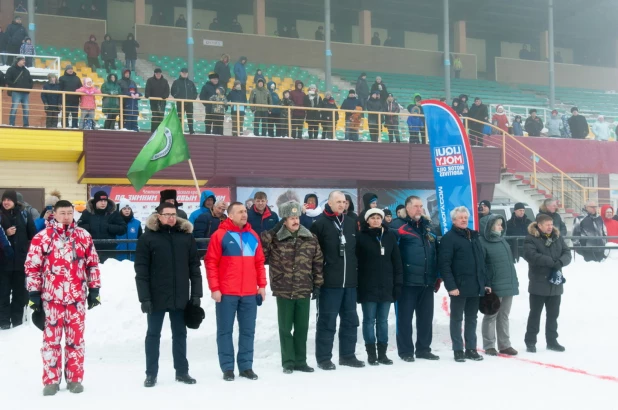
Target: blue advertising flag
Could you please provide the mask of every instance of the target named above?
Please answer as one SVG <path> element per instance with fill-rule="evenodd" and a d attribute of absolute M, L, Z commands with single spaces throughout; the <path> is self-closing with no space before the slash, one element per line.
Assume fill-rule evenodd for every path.
<path fill-rule="evenodd" d="M 436 100 L 427 100 L 422 102 L 425 119 L 426 129 L 431 151 L 441 231 L 443 235 L 450 230 L 452 223 L 449 212 L 458 207 L 465 206 L 470 212 L 469 228 L 478 230 L 477 199 L 476 181 L 474 163 L 471 148 L 466 130 L 455 111 L 445 104 Z"/>

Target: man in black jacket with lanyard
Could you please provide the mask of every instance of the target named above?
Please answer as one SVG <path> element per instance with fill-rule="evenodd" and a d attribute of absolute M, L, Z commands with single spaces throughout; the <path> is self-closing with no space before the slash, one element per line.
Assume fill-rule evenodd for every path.
<path fill-rule="evenodd" d="M 356 253 L 356 221 L 343 215 L 345 207 L 346 197 L 341 191 L 332 191 L 330 195 L 323 214 L 318 217 L 311 227 L 311 232 L 317 236 L 324 258 L 324 284 L 318 292 L 314 291 L 314 297 L 317 296 L 318 314 L 316 330 L 316 356 L 318 367 L 324 370 L 335 370 L 335 365 L 332 361 L 332 351 L 336 328 L 337 317 L 340 316 L 339 341 L 339 362 L 340 366 L 364 367 L 364 363 L 356 358 L 355 350 L 359 320 L 356 308 L 358 279 Z"/>

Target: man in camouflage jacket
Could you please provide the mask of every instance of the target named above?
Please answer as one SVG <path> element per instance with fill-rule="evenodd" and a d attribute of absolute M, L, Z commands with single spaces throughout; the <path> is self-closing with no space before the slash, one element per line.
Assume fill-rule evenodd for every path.
<path fill-rule="evenodd" d="M 277 300 L 279 332 L 282 356 L 283 371 L 288 374 L 294 371 L 313 372 L 313 368 L 309 367 L 306 360 L 306 346 L 309 323 L 310 305 L 310 297 L 313 293 L 313 299 L 319 296 L 319 290 L 323 283 L 322 271 L 323 267 L 323 256 L 317 238 L 306 228 L 300 224 L 300 217 L 303 209 L 299 203 L 292 201 L 280 205 L 279 210 L 283 221 L 271 230 L 263 232 L 261 238 L 266 262 L 270 267 L 271 288 Z"/>

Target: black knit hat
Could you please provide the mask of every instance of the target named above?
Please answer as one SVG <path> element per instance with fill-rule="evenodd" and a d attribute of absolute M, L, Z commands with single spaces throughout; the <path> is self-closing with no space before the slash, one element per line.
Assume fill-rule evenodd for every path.
<path fill-rule="evenodd" d="M 398 211 L 405 208 L 405 206 L 403 205 L 398 205 L 396 208 L 396 213 L 400 212 Z"/>
<path fill-rule="evenodd" d="M 154 72 L 155 74 L 159 73 L 163 73 L 162 72 L 161 68 L 157 68 L 159 67 L 155 68 Z"/>
<path fill-rule="evenodd" d="M 5 190 L 3 194 L 2 195 L 2 199 L 0 200 L 5 201 L 3 200 L 7 199 L 11 200 L 14 204 L 15 205 L 17 205 L 18 201 L 17 197 L 17 193 L 15 190 L 9 189 L 10 190 Z"/>
<path fill-rule="evenodd" d="M 516 211 L 520 209 L 525 209 L 525 205 L 526 204 L 519 202 L 514 205 L 514 210 Z"/>
<path fill-rule="evenodd" d="M 480 203 L 480 205 L 484 205 L 488 207 L 491 211 L 491 202 L 487 200 L 482 200 Z"/>
<path fill-rule="evenodd" d="M 93 199 L 94 197 L 94 202 L 96 203 L 103 200 L 108 200 L 108 194 L 104 191 L 99 191 L 95 193 Z"/>
<path fill-rule="evenodd" d="M 356 94 L 356 91 L 354 89 L 350 89 L 348 95 Z"/>
<path fill-rule="evenodd" d="M 209 74 L 208 78 L 211 79 L 219 79 L 219 75 L 216 73 L 212 73 L 210 74 Z"/>
<path fill-rule="evenodd" d="M 184 315 L 185 323 L 187 328 L 192 329 L 198 329 L 205 317 L 205 311 L 201 307 L 193 305 L 190 300 L 185 308 Z"/>
<path fill-rule="evenodd" d="M 392 213 L 390 209 L 386 208 L 383 211 L 385 217 L 388 216 L 392 216 Z"/>

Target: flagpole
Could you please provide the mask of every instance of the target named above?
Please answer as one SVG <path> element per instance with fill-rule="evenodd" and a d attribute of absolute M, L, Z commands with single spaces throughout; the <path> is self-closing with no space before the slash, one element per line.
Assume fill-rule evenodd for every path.
<path fill-rule="evenodd" d="M 196 191 L 197 189 L 198 198 L 200 198 L 201 194 L 201 192 L 195 172 L 191 159 L 188 159 L 188 163 L 190 167 L 191 172 L 195 183 Z"/>

